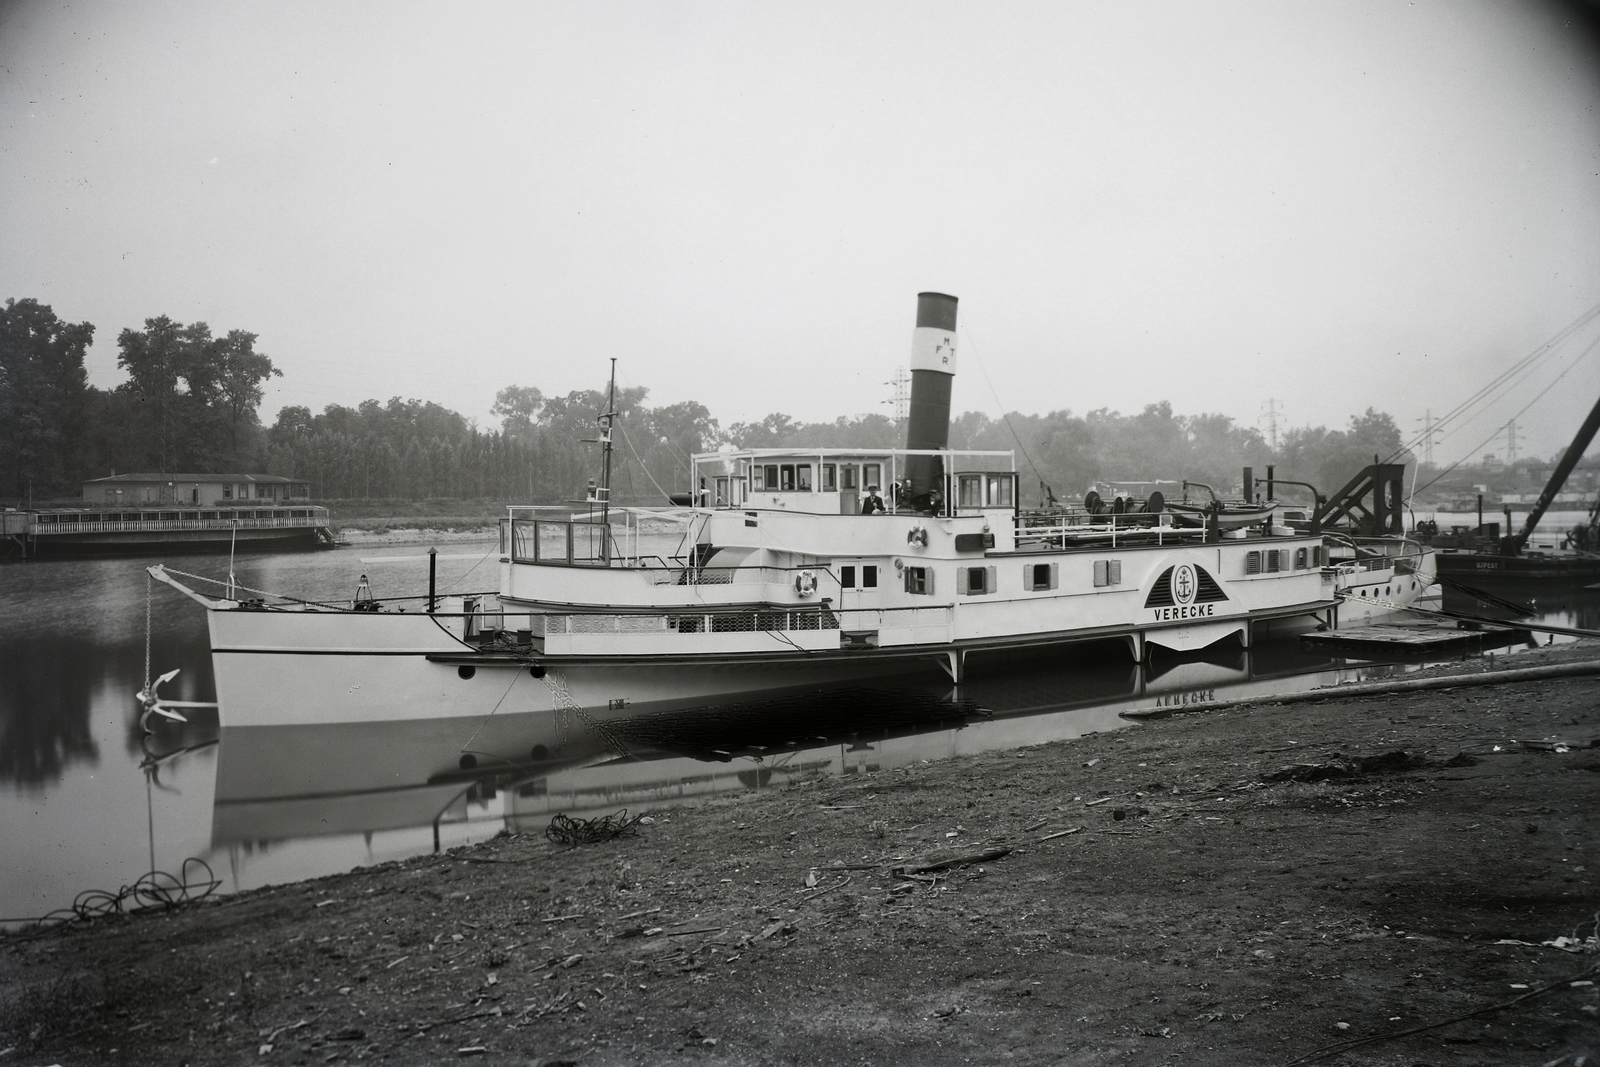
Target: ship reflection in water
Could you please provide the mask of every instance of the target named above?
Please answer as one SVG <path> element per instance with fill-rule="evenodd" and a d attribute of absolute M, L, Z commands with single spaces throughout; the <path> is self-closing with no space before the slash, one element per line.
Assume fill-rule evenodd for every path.
<path fill-rule="evenodd" d="M 882 685 L 772 692 L 753 700 L 594 725 L 572 720 L 554 752 L 523 741 L 542 735 L 533 715 L 491 716 L 485 720 L 440 719 L 399 723 L 223 729 L 218 753 L 212 835 L 213 850 L 225 852 L 238 888 L 281 879 L 296 849 L 345 854 L 328 840 L 342 835 L 363 841 L 354 864 L 419 852 L 484 838 L 503 828 L 538 834 L 556 811 L 579 815 L 691 803 L 731 792 L 789 787 L 827 777 L 860 775 L 958 755 L 1021 748 L 1129 726 L 1121 712 L 1296 691 L 1340 681 L 1395 673 L 1399 665 L 1352 666 L 1283 642 L 1140 665 L 1130 663 L 1121 645 L 1053 659 L 989 663 L 959 688 L 915 679 L 886 679 Z M 396 835 L 375 845 L 374 834 Z"/>

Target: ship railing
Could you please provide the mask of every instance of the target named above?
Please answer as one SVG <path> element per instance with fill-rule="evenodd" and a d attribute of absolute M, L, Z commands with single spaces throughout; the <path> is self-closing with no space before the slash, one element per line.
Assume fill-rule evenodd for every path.
<path fill-rule="evenodd" d="M 806 576 L 807 583 L 823 590 L 823 595 L 837 595 L 837 577 L 824 566 L 774 567 L 770 566 L 719 567 L 709 566 L 701 567 L 663 562 L 659 564 L 647 564 L 638 568 L 645 581 L 652 586 L 772 585 L 790 585 Z"/>
<path fill-rule="evenodd" d="M 1043 516 L 1020 516 L 1014 532 L 1018 548 L 1036 547 L 1064 549 L 1075 542 L 1090 538 L 1101 540 L 1109 537 L 1113 548 L 1120 542 L 1161 544 L 1203 539 L 1205 530 L 1194 527 L 1181 527 L 1153 522 L 1158 517 L 1148 514 L 1131 513 L 1123 514 L 1068 516 L 1066 521 L 1046 523 Z"/>
<path fill-rule="evenodd" d="M 232 529 L 307 528 L 328 526 L 326 509 L 312 509 L 296 509 L 312 513 L 304 515 L 273 515 L 269 517 L 235 516 L 201 519 L 171 518 L 151 517 L 132 520 L 99 520 L 85 521 L 78 517 L 66 518 L 60 515 L 35 515 L 27 528 L 27 533 L 39 535 L 114 532 L 157 532 L 195 530 L 225 531 Z"/>
<path fill-rule="evenodd" d="M 834 609 L 825 605 L 820 606 L 732 611 L 610 614 L 590 613 L 529 615 L 527 619 L 534 637 L 563 634 L 612 635 L 770 633 L 828 630 L 854 632 L 892 629 L 925 630 L 930 627 L 948 629 L 954 615 L 950 606 L 867 609 Z"/>

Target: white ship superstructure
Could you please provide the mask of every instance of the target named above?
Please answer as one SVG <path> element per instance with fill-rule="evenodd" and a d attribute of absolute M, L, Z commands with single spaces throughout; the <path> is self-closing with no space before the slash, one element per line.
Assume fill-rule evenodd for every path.
<path fill-rule="evenodd" d="M 1180 523 L 1153 498 L 1148 510 L 1093 515 L 1080 509 L 1023 510 L 1011 453 L 947 449 L 949 378 L 954 369 L 954 297 L 921 293 L 914 351 L 910 449 L 750 449 L 696 455 L 683 544 L 664 556 L 640 547 L 635 513 L 616 523 L 605 501 L 588 513 L 552 517 L 544 510 L 511 508 L 502 526 L 500 588 L 492 594 L 431 600 L 427 610 L 394 611 L 369 602 L 342 607 L 207 600 L 220 713 L 225 726 L 382 721 L 545 713 L 547 726 L 524 740 L 543 751 L 557 750 L 579 723 L 602 730 L 605 719 L 690 707 L 773 689 L 940 670 L 960 684 L 975 657 L 1109 639 L 1140 660 L 1159 648 L 1187 652 L 1229 639 L 1248 645 L 1256 629 L 1281 619 L 1331 623 L 1336 601 L 1322 537 L 1265 521 L 1229 530 L 1222 521 Z M 282 697 L 285 678 L 294 678 L 293 700 Z"/>

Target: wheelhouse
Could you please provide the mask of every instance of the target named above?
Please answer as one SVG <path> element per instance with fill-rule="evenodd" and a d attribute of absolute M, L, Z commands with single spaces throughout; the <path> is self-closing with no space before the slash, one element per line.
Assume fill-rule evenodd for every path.
<path fill-rule="evenodd" d="M 1006 451 L 871 449 L 750 449 L 694 455 L 694 505 L 712 509 L 780 509 L 818 514 L 860 514 L 878 511 L 871 499 L 876 496 L 887 512 L 941 516 L 974 515 L 995 508 L 1016 509 L 1019 500 L 1013 453 Z M 938 458 L 942 481 L 934 495 L 919 500 L 915 506 L 900 493 L 909 457 L 929 456 Z"/>

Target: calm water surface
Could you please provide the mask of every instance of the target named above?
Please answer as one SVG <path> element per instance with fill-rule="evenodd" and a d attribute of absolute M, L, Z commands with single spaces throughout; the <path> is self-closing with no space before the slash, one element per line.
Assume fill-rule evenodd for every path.
<path fill-rule="evenodd" d="M 426 722 L 382 727 L 284 728 L 230 736 L 203 710 L 188 725 L 162 723 L 145 735 L 134 696 L 144 679 L 147 644 L 151 671 L 181 670 L 162 695 L 186 700 L 214 700 L 203 609 L 145 576 L 146 559 L 29 562 L 0 567 L 0 824 L 7 854 L 0 881 L 0 920 L 24 919 L 69 906 L 81 890 L 119 888 L 152 869 L 177 873 L 188 856 L 205 859 L 228 891 L 310 877 L 490 837 L 504 827 L 540 831 L 554 810 L 591 812 L 687 801 L 728 790 L 776 787 L 819 776 L 858 773 L 959 754 L 1019 747 L 1125 726 L 1120 711 L 1285 691 L 1398 672 L 1400 665 L 1355 662 L 1307 652 L 1294 641 L 1266 642 L 1211 658 L 1137 667 L 1122 654 L 1090 649 L 1066 663 L 994 665 L 957 692 L 933 681 L 787 695 L 644 724 L 621 732 L 626 759 L 598 736 L 574 736 L 558 763 L 460 769 L 461 748 L 441 745 L 436 727 Z M 309 598 L 349 598 L 363 572 L 380 598 L 426 593 L 426 546 L 386 546 L 239 558 L 235 570 L 242 585 Z M 499 582 L 495 544 L 440 545 L 440 591 L 489 591 Z M 1600 628 L 1600 594 L 1536 596 L 1544 621 Z M 213 555 L 166 559 L 168 568 L 222 578 L 227 558 Z M 295 678 L 277 682 L 284 702 L 296 700 Z"/>

